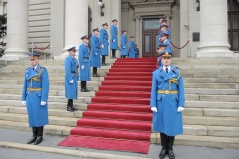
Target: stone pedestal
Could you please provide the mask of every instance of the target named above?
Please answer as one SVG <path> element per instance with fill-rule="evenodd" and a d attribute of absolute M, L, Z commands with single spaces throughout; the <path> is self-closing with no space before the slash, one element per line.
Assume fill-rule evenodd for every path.
<path fill-rule="evenodd" d="M 199 51 L 196 53 L 196 57 L 231 57 L 233 56 L 233 52 L 229 50 L 230 46 L 228 43 L 228 35 L 227 8 L 227 0 L 201 0 L 200 3 L 200 44 L 198 48 Z"/>
<path fill-rule="evenodd" d="M 22 1 L 16 0 L 8 0 L 7 9 L 7 48 L 3 57 L 4 59 L 17 60 L 20 58 L 28 57 L 29 52 L 28 47 L 28 30 L 29 6 L 29 0 L 20 0 Z"/>
<path fill-rule="evenodd" d="M 66 47 L 71 45 L 75 45 L 77 50 L 78 50 L 79 45 L 82 43 L 81 37 L 84 35 L 88 34 L 88 0 L 66 0 L 65 3 L 65 47 L 63 50 L 64 52 L 61 56 L 61 58 L 65 59 L 64 58 L 69 55 L 68 54 L 67 50 L 65 50 Z"/>

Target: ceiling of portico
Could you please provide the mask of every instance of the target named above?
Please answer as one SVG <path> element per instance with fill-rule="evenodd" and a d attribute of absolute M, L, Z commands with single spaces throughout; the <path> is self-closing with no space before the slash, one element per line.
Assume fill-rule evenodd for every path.
<path fill-rule="evenodd" d="M 127 6 L 130 6 L 134 8 L 135 13 L 134 17 L 137 18 L 147 16 L 164 15 L 168 16 L 166 17 L 171 17 L 171 5 L 175 2 L 177 3 L 178 0 L 122 0 L 122 8 L 123 10 L 126 9 Z"/>

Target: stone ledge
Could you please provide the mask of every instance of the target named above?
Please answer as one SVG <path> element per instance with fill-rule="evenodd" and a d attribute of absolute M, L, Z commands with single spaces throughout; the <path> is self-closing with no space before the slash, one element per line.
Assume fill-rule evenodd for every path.
<path fill-rule="evenodd" d="M 136 157 L 123 155 L 119 155 L 102 153 L 94 152 L 90 152 L 78 150 L 73 150 L 57 148 L 40 146 L 35 145 L 35 146 L 24 144 L 9 142 L 4 142 L 0 141 L 0 147 L 3 147 L 12 148 L 24 150 L 37 151 L 51 153 L 57 154 L 68 155 L 78 157 L 88 158 L 101 159 L 152 159 L 154 158 L 140 157 Z"/>

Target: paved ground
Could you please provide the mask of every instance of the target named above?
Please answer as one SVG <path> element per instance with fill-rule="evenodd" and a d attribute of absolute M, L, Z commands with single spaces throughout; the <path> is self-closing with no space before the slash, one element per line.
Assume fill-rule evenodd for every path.
<path fill-rule="evenodd" d="M 182 146 L 174 145 L 174 151 L 177 159 L 239 159 L 239 149 L 221 149 L 202 147 L 186 146 Z M 60 136 L 44 135 L 44 141 L 39 146 L 43 146 L 55 148 L 60 148 L 66 150 L 72 150 L 83 151 L 89 153 L 103 154 L 108 153 L 106 154 L 119 155 L 140 157 L 153 158 L 158 159 L 158 154 L 161 148 L 160 145 L 156 145 L 154 144 L 150 145 L 150 149 L 147 155 L 143 154 L 126 152 L 110 151 L 97 150 L 71 147 L 61 147 L 56 145 L 66 137 Z M 44 158 L 49 159 L 65 159 L 66 155 L 63 155 L 43 152 L 27 150 L 17 149 L 9 147 L 9 148 L 4 147 L 0 147 L 0 159 L 16 159 L 16 155 L 18 159 L 40 159 Z M 0 128 L 0 141 L 9 142 L 19 143 L 24 145 L 32 136 L 31 132 L 20 131 L 14 130 L 4 129 Z M 81 158 L 67 155 L 67 158 L 68 159 L 83 159 Z M 27 145 L 31 147 L 34 147 L 34 145 Z M 99 156 L 96 158 L 100 158 Z"/>

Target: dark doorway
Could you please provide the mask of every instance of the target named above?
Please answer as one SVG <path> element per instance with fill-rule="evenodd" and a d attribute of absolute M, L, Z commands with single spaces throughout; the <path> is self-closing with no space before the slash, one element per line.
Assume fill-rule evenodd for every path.
<path fill-rule="evenodd" d="M 143 23 L 142 44 L 142 57 L 156 57 L 158 56 L 157 51 L 157 47 L 159 36 L 158 37 L 159 27 L 159 20 L 157 19 L 143 19 Z"/>

